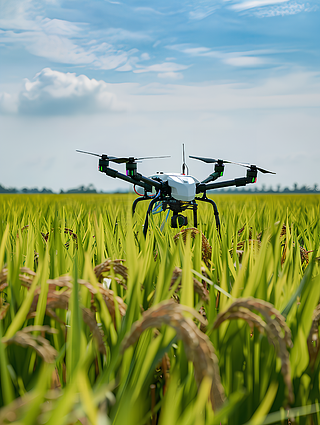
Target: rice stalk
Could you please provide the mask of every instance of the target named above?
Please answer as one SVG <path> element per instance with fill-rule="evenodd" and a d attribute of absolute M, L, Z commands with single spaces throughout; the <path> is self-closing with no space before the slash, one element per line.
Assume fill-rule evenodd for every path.
<path fill-rule="evenodd" d="M 127 267 L 122 264 L 120 264 L 126 260 L 121 259 L 117 259 L 113 260 L 108 259 L 102 263 L 96 266 L 95 265 L 94 271 L 97 278 L 100 284 L 104 276 L 102 275 L 109 272 L 110 272 L 112 267 L 115 274 L 122 276 L 124 283 L 126 283 L 128 279 L 128 271 Z M 117 279 L 115 280 L 119 283 L 122 283 L 121 280 Z M 105 277 L 111 278 L 113 277 L 109 275 Z"/>
<path fill-rule="evenodd" d="M 285 384 L 288 390 L 288 399 L 289 403 L 293 403 L 294 399 L 293 388 L 291 377 L 289 353 L 287 348 L 292 348 L 291 332 L 285 321 L 284 317 L 275 309 L 273 305 L 265 301 L 250 297 L 248 298 L 241 298 L 236 300 L 230 305 L 228 309 L 223 312 L 219 313 L 213 325 L 213 329 L 217 329 L 224 321 L 229 320 L 243 319 L 251 326 L 256 326 L 260 333 L 266 333 L 269 341 L 275 348 L 277 356 L 281 359 L 281 370 Z M 263 316 L 267 323 L 265 324 L 258 315 L 251 312 L 255 310 Z"/>
<path fill-rule="evenodd" d="M 209 292 L 202 283 L 198 281 L 194 276 L 193 279 L 193 284 L 194 292 L 198 294 L 203 301 L 208 302 L 209 302 Z M 175 267 L 175 268 L 173 272 L 170 284 L 170 289 L 173 287 L 176 282 L 178 278 L 181 278 L 183 272 L 179 267 Z M 181 282 L 177 287 L 175 291 L 176 292 L 177 292 L 181 289 L 182 285 Z"/>
<path fill-rule="evenodd" d="M 202 244 L 202 259 L 209 268 L 212 252 L 212 248 L 208 240 L 205 235 L 201 232 Z M 195 239 L 196 235 L 200 233 L 200 232 L 197 228 L 191 227 L 193 228 L 187 228 L 182 230 L 178 233 L 175 235 L 173 239 L 176 244 L 181 236 L 185 245 L 186 242 L 187 236 L 189 233 L 191 237 L 191 238 Z"/>
<path fill-rule="evenodd" d="M 308 337 L 307 342 L 311 369 L 313 369 L 317 359 L 319 352 L 320 348 L 319 337 L 319 332 L 320 310 L 320 303 L 316 308 L 313 313 L 312 323 L 310 331 Z"/>
<path fill-rule="evenodd" d="M 13 344 L 18 345 L 24 347 L 30 347 L 34 349 L 40 357 L 42 357 L 45 362 L 50 363 L 54 362 L 57 354 L 56 350 L 51 346 L 48 340 L 43 337 L 39 335 L 34 335 L 31 333 L 37 331 L 46 332 L 51 334 L 59 332 L 55 329 L 51 328 L 48 326 L 27 326 L 21 330 L 16 332 L 13 337 L 9 338 L 2 338 L 2 343 L 7 346 Z"/>
<path fill-rule="evenodd" d="M 72 291 L 70 287 L 70 279 L 64 276 L 63 279 L 49 280 L 50 281 L 46 305 L 46 314 L 64 325 L 66 324 L 57 316 L 54 310 L 57 309 L 61 309 L 68 310 Z M 87 308 L 81 306 L 82 317 L 84 321 L 88 326 L 97 342 L 99 351 L 103 354 L 105 354 L 106 350 L 104 342 L 104 336 L 101 328 L 98 325 L 94 313 Z M 100 291 L 112 318 L 115 319 L 115 306 L 112 291 L 102 288 L 101 286 Z M 39 297 L 39 290 L 34 298 L 27 317 L 32 318 L 36 313 L 37 305 Z M 92 295 L 96 293 L 96 290 L 92 287 L 90 283 L 82 280 L 78 280 L 78 283 L 88 287 Z M 125 305 L 121 298 L 121 303 L 118 303 L 118 307 L 121 315 L 125 315 L 126 310 Z M 55 291 L 56 286 L 68 287 L 68 289 L 64 291 Z M 95 311 L 94 300 L 92 300 L 92 307 Z"/>
<path fill-rule="evenodd" d="M 6 315 L 10 306 L 10 304 L 5 301 L 1 296 L 0 298 L 0 320 L 2 320 Z"/>
<path fill-rule="evenodd" d="M 123 339 L 121 351 L 123 353 L 129 347 L 135 343 L 146 329 L 154 327 L 160 327 L 165 324 L 171 327 L 176 331 L 178 339 L 182 340 L 188 360 L 193 362 L 195 379 L 199 388 L 204 377 L 209 377 L 212 383 L 211 385 L 210 398 L 213 410 L 217 410 L 222 407 L 225 400 L 225 394 L 221 383 L 217 358 L 212 345 L 208 337 L 203 333 L 199 329 L 193 321 L 188 317 L 184 317 L 183 313 L 186 309 L 173 301 L 169 300 L 161 303 L 144 312 L 142 319 L 134 323 L 129 334 Z M 201 317 L 195 310 L 193 314 Z M 188 309 L 189 313 L 193 309 Z"/>

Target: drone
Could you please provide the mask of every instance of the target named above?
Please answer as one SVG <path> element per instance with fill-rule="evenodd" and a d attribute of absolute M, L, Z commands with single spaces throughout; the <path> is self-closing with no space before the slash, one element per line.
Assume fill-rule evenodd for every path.
<path fill-rule="evenodd" d="M 148 224 L 150 214 L 168 210 L 167 217 L 172 210 L 171 225 L 172 229 L 188 225 L 188 218 L 181 213 L 187 210 L 193 210 L 193 224 L 196 228 L 198 224 L 198 219 L 197 214 L 198 206 L 197 201 L 206 202 L 212 205 L 217 229 L 220 235 L 220 222 L 218 209 L 215 202 L 211 199 L 207 197 L 207 191 L 234 186 L 239 187 L 251 184 L 256 183 L 258 171 L 265 174 L 277 174 L 254 165 L 252 165 L 225 160 L 194 156 L 189 155 L 189 158 L 201 161 L 208 164 L 214 164 L 214 170 L 208 177 L 201 181 L 190 175 L 188 167 L 185 161 L 185 151 L 183 143 L 183 160 L 181 173 L 167 173 L 159 172 L 148 177 L 137 172 L 137 163 L 149 159 L 167 158 L 170 156 L 143 157 L 139 158 L 131 157 L 117 157 L 78 150 L 76 152 L 92 155 L 99 157 L 98 167 L 98 171 L 103 173 L 113 178 L 118 178 L 134 185 L 134 191 L 140 196 L 134 200 L 132 207 L 132 214 L 134 214 L 138 203 L 142 201 L 150 201 L 146 214 L 143 230 L 144 237 L 147 234 Z M 246 176 L 230 180 L 219 182 L 215 181 L 224 175 L 225 164 L 234 164 L 247 168 Z M 110 163 L 126 164 L 126 174 L 121 173 L 110 167 Z M 143 192 L 138 192 L 137 189 Z"/>

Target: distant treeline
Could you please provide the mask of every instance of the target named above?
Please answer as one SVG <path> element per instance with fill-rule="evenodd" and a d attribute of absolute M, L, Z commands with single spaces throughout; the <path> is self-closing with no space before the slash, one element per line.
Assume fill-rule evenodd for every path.
<path fill-rule="evenodd" d="M 315 193 L 319 194 L 320 192 L 318 188 L 318 184 L 316 184 L 312 187 L 303 185 L 300 188 L 296 182 L 292 188 L 287 187 L 281 188 L 279 184 L 275 190 L 271 185 L 268 189 L 264 184 L 261 188 L 255 187 L 241 187 L 235 188 L 219 189 L 218 192 L 221 193 L 263 193 L 268 194 L 277 193 L 286 194 L 301 193 L 299 194 Z M 217 191 L 211 191 L 213 192 L 217 193 Z"/>
<path fill-rule="evenodd" d="M 263 185 L 261 188 L 255 187 L 249 187 L 231 188 L 208 191 L 211 193 L 232 193 L 236 194 L 247 193 L 263 193 L 267 194 L 278 193 L 287 194 L 298 193 L 303 194 L 310 193 L 315 193 L 320 194 L 320 189 L 319 191 L 317 183 L 313 187 L 305 186 L 298 187 L 298 184 L 294 184 L 293 188 L 291 189 L 287 187 L 281 188 L 279 184 L 275 190 L 271 187 L 267 188 Z M 0 185 L 0 193 L 15 194 L 52 194 L 56 193 L 65 194 L 82 194 L 105 193 L 110 193 L 112 192 L 106 192 L 100 191 L 99 193 L 91 183 L 89 186 L 80 186 L 77 188 L 66 190 L 62 190 L 59 192 L 53 192 L 52 190 L 44 188 L 41 191 L 37 188 L 24 188 L 20 190 L 13 188 L 6 188 Z M 118 190 L 111 193 L 129 193 L 129 191 Z"/>
<path fill-rule="evenodd" d="M 112 192 L 104 192 L 102 191 L 98 192 L 91 183 L 89 186 L 80 186 L 77 188 L 70 189 L 65 191 L 61 189 L 60 192 L 55 192 L 50 189 L 43 188 L 41 191 L 37 188 L 24 188 L 20 190 L 15 188 L 5 188 L 0 183 L 0 194 L 37 194 L 82 194 L 105 193 L 110 193 Z M 111 193 L 117 193 L 128 192 L 124 191 L 119 190 Z"/>
<path fill-rule="evenodd" d="M 24 188 L 20 190 L 19 190 L 15 188 L 6 188 L 1 185 L 0 186 L 0 193 L 5 194 L 24 194 L 22 193 L 29 194 L 33 193 L 36 194 L 50 194 L 54 193 L 52 190 L 44 188 L 41 190 L 37 189 L 39 188 L 34 188 L 28 189 L 30 188 Z"/>

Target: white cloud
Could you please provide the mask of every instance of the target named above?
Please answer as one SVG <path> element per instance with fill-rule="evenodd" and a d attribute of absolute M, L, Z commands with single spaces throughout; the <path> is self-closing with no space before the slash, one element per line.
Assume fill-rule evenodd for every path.
<path fill-rule="evenodd" d="M 65 35 L 74 35 L 78 33 L 83 25 L 83 24 L 57 19 L 51 19 L 43 17 L 43 11 L 42 9 L 43 3 L 31 0 L 1 0 L 1 8 L 0 27 L 5 30 L 36 31 L 46 31 L 44 32 Z"/>
<path fill-rule="evenodd" d="M 238 67 L 256 67 L 266 63 L 268 61 L 262 57 L 258 57 L 255 55 L 265 55 L 270 54 L 276 52 L 273 50 L 262 50 L 242 52 L 228 52 L 214 51 L 209 48 L 205 47 L 191 47 L 188 45 L 183 44 L 179 45 L 166 46 L 167 48 L 181 52 L 191 56 L 195 56 L 210 57 L 219 60 L 228 65 Z"/>
<path fill-rule="evenodd" d="M 121 65 L 127 62 L 128 56 L 127 54 L 123 52 L 116 55 L 107 55 L 103 57 L 98 57 L 100 58 L 94 62 L 96 63 L 94 63 L 97 68 L 105 70 L 109 70 L 117 68 Z"/>
<path fill-rule="evenodd" d="M 8 93 L 0 93 L 0 114 L 1 112 L 5 114 L 7 113 L 11 114 L 12 113 L 16 113 L 18 109 L 17 100 L 16 96 L 13 95 Z"/>
<path fill-rule="evenodd" d="M 133 72 L 136 73 L 155 72 L 162 73 L 170 73 L 187 69 L 189 66 L 178 64 L 171 62 L 163 62 L 165 63 L 151 65 L 149 66 L 142 67 L 142 66 L 137 67 Z"/>
<path fill-rule="evenodd" d="M 0 27 L 4 29 L 10 28 L 15 29 L 26 29 L 26 28 L 30 29 L 30 21 L 28 18 L 28 13 L 32 6 L 32 0 L 11 0 L 9 1 L 1 1 L 1 12 Z"/>
<path fill-rule="evenodd" d="M 277 6 L 269 8 L 262 8 L 254 11 L 254 15 L 261 18 L 268 17 L 283 16 L 288 15 L 292 15 L 305 11 L 309 11 L 309 9 L 305 7 L 305 4 L 292 3 L 291 4 L 287 4 L 282 6 Z"/>
<path fill-rule="evenodd" d="M 85 24 L 77 24 L 69 21 L 57 19 L 42 18 L 40 22 L 40 27 L 48 34 L 52 34 L 64 36 L 76 36 L 82 29 L 84 25 Z"/>
<path fill-rule="evenodd" d="M 34 77 L 33 81 L 26 79 L 23 88 L 18 95 L 15 102 L 8 94 L 3 94 L 0 98 L 0 103 L 2 112 L 11 113 L 17 112 L 24 115 L 61 115 L 90 114 L 108 112 L 118 112 L 126 109 L 126 105 L 118 101 L 116 95 L 110 91 L 110 85 L 102 81 L 91 79 L 84 75 L 77 76 L 73 73 L 64 73 L 45 68 Z"/>
<path fill-rule="evenodd" d="M 0 42 L 8 44 L 16 44 L 24 46 L 27 51 L 34 55 L 46 58 L 53 61 L 61 63 L 84 64 L 91 63 L 97 58 L 93 52 L 95 46 L 81 47 L 75 39 L 80 37 L 82 32 L 86 25 L 82 24 L 77 24 L 62 20 L 45 18 L 37 16 L 33 19 L 26 13 L 22 18 L 18 17 L 11 21 L 4 19 L 0 22 L 0 26 L 5 29 L 0 36 Z"/>
<path fill-rule="evenodd" d="M 212 6 L 214 7 L 202 8 L 200 7 L 195 10 L 189 12 L 189 19 L 194 20 L 202 20 L 211 15 L 217 8 L 216 6 Z"/>
<path fill-rule="evenodd" d="M 214 54 L 214 55 L 218 56 L 221 54 L 218 52 L 213 51 L 209 48 L 205 47 L 193 47 L 189 44 L 176 44 L 174 45 L 167 45 L 166 48 L 172 50 L 187 54 L 191 56 L 209 56 Z"/>
<path fill-rule="evenodd" d="M 46 68 L 36 75 L 32 81 L 26 79 L 23 87 L 16 97 L 7 93 L 0 96 L 0 103 L 3 112 L 12 113 L 16 111 L 21 114 L 63 115 L 88 114 L 128 110 L 130 104 L 130 111 L 198 111 L 217 112 L 231 110 L 286 108 L 320 108 L 320 73 L 298 72 L 280 77 L 267 79 L 259 85 L 237 84 L 210 84 L 188 85 L 161 83 L 156 83 L 143 86 L 138 84 L 129 83 L 121 84 L 108 84 L 103 81 L 91 79 L 84 75 L 77 76 L 72 73 L 63 73 Z M 182 74 L 159 63 L 157 75 L 162 80 L 178 80 L 182 78 Z"/>
<path fill-rule="evenodd" d="M 82 64 L 87 64 L 91 63 L 96 59 L 96 55 L 90 51 L 87 51 L 73 42 L 73 41 L 67 38 L 56 35 L 48 35 L 44 33 L 30 33 L 21 35 L 26 48 L 29 52 L 37 56 L 43 57 L 59 63 Z"/>
<path fill-rule="evenodd" d="M 227 57 L 223 60 L 226 64 L 237 67 L 255 67 L 260 66 L 266 62 L 260 58 L 252 56 L 235 56 L 233 57 Z"/>
<path fill-rule="evenodd" d="M 120 72 L 125 72 L 132 71 L 133 68 L 131 64 L 130 65 L 130 61 L 127 62 L 127 63 L 122 66 L 117 68 L 116 70 Z"/>
<path fill-rule="evenodd" d="M 151 39 L 149 35 L 139 31 L 134 32 L 121 28 L 110 28 L 89 33 L 89 25 L 85 23 L 77 23 L 59 19 L 50 19 L 44 16 L 44 4 L 35 0 L 11 0 L 5 2 L 0 18 L 0 27 L 4 31 L 0 31 L 0 42 L 7 44 L 22 45 L 27 51 L 33 55 L 45 58 L 51 61 L 76 65 L 92 64 L 95 68 L 106 70 L 115 69 L 126 65 L 129 57 L 138 52 L 137 48 L 126 51 L 122 48 L 116 48 L 117 43 L 126 40 L 133 40 L 138 41 Z M 147 60 L 145 53 L 140 60 Z M 130 63 L 131 68 L 137 60 Z M 93 35 L 98 39 L 92 39 Z M 108 40 L 108 42 L 100 40 Z"/>
<path fill-rule="evenodd" d="M 211 51 L 209 48 L 203 47 L 197 47 L 193 48 L 184 48 L 183 51 L 184 53 L 196 56 L 202 55 L 207 53 Z"/>
<path fill-rule="evenodd" d="M 137 41 L 146 40 L 151 40 L 151 39 L 150 35 L 140 31 L 136 31 L 136 32 L 126 30 L 122 28 L 109 28 L 105 33 L 106 37 L 113 42 L 116 42 L 126 40 L 139 40 Z"/>
<path fill-rule="evenodd" d="M 301 12 L 312 12 L 316 11 L 320 7 L 316 4 L 312 4 L 303 2 L 298 2 L 291 0 L 249 0 L 241 2 L 237 1 L 238 2 L 234 4 L 229 8 L 253 16 L 261 18 L 274 17 L 279 16 L 294 15 Z"/>
<path fill-rule="evenodd" d="M 150 60 L 150 57 L 148 53 L 143 53 L 142 55 L 141 53 L 140 59 L 144 61 L 146 60 Z"/>
<path fill-rule="evenodd" d="M 158 76 L 159 78 L 164 79 L 178 80 L 183 79 L 183 74 L 178 72 L 162 72 L 164 73 L 159 73 Z"/>
<path fill-rule="evenodd" d="M 116 71 L 124 72 L 125 71 L 131 71 L 134 69 L 141 58 L 139 60 L 139 58 L 135 56 L 131 56 L 126 62 L 125 64 L 121 66 L 116 68 Z"/>
<path fill-rule="evenodd" d="M 138 12 L 143 12 L 156 14 L 161 15 L 165 15 L 165 14 L 153 8 L 149 7 L 137 7 L 133 9 L 135 10 L 133 11 Z"/>
<path fill-rule="evenodd" d="M 0 42 L 23 45 L 27 51 L 34 55 L 59 63 L 64 63 L 78 65 L 92 64 L 96 68 L 106 70 L 115 69 L 125 65 L 128 61 L 130 56 L 130 63 L 131 69 L 134 64 L 138 62 L 138 58 L 132 59 L 132 55 L 138 53 L 138 49 L 131 49 L 128 51 L 118 49 L 111 44 L 106 42 L 99 42 L 95 39 L 88 42 L 79 39 L 81 38 L 83 29 L 79 25 L 72 24 L 67 21 L 43 19 L 38 21 L 36 28 L 38 30 L 28 31 L 0 31 Z M 119 29 L 111 29 L 108 37 L 113 40 L 125 37 L 133 37 L 133 33 Z M 146 52 L 141 55 L 141 60 L 148 60 L 149 56 Z M 144 36 L 136 32 L 136 40 Z"/>
<path fill-rule="evenodd" d="M 192 4 L 192 3 L 187 6 L 193 10 L 189 11 L 188 15 L 190 20 L 202 20 L 206 18 L 215 12 L 215 10 L 219 8 L 220 7 L 219 2 L 212 2 L 212 0 L 198 0 Z"/>
<path fill-rule="evenodd" d="M 320 108 L 320 73 L 303 72 L 298 71 L 294 73 L 267 79 L 258 84 L 235 84 L 237 83 L 188 85 L 176 84 L 162 84 L 156 83 L 145 86 L 126 85 L 126 96 L 122 93 L 129 103 L 133 105 L 138 111 L 178 111 L 211 112 L 246 110 L 250 109 L 255 110 L 259 109 L 263 110 L 305 108 Z"/>
<path fill-rule="evenodd" d="M 237 11 L 241 11 L 245 10 L 250 9 L 267 6 L 282 3 L 290 1 L 288 0 L 248 0 L 250 1 L 246 1 L 232 5 L 230 8 Z"/>

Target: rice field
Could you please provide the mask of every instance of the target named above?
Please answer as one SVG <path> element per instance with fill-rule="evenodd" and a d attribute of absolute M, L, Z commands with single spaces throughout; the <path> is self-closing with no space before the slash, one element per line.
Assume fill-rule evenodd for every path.
<path fill-rule="evenodd" d="M 0 203 L 0 424 L 66 424 L 205 425 L 224 424 L 320 424 L 320 355 L 319 351 L 320 289 L 320 223 L 320 195 L 219 195 L 214 197 L 220 213 L 221 237 L 217 233 L 211 205 L 199 205 L 199 228 L 171 229 L 164 213 L 151 215 L 146 239 L 142 231 L 147 204 L 140 203 L 133 218 L 131 212 L 133 195 L 1 195 Z"/>

